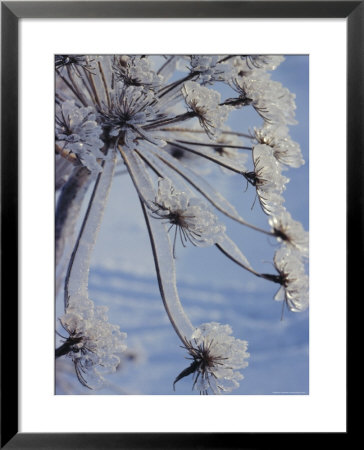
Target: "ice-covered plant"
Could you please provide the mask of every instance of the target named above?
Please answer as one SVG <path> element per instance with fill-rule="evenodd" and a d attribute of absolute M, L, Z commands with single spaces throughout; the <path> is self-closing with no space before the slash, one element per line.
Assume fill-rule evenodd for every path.
<path fill-rule="evenodd" d="M 295 95 L 272 78 L 269 72 L 284 61 L 284 57 L 273 55 L 187 55 L 183 56 L 111 55 L 55 55 L 56 107 L 55 130 L 57 207 L 56 212 L 56 289 L 64 298 L 64 313 L 58 316 L 62 340 L 56 350 L 56 357 L 68 357 L 73 362 L 76 375 L 81 384 L 93 389 L 101 386 L 106 373 L 115 371 L 126 348 L 125 337 L 117 325 L 109 323 L 105 308 L 96 306 L 89 298 L 88 281 L 91 257 L 117 164 L 122 164 L 132 181 L 138 195 L 151 245 L 161 297 L 168 317 L 192 363 L 174 379 L 174 384 L 192 374 L 192 387 L 203 394 L 229 392 L 238 387 L 243 376 L 240 370 L 248 366 L 247 342 L 233 337 L 230 326 L 212 322 L 194 326 L 181 305 L 176 279 L 176 254 L 189 244 L 198 247 L 212 246 L 253 276 L 281 285 L 274 299 L 283 301 L 290 311 L 301 311 L 308 307 L 308 278 L 304 270 L 308 260 L 308 234 L 299 222 L 294 220 L 284 206 L 284 191 L 289 180 L 282 172 L 304 164 L 299 144 L 290 138 L 288 125 L 295 124 Z M 239 247 L 228 235 L 228 220 L 233 220 L 241 225 L 276 240 L 280 248 L 275 252 L 272 273 L 261 273 L 252 266 Z M 251 185 L 272 229 L 261 228 L 242 217 L 236 208 L 204 177 L 207 172 L 220 179 L 230 174 L 241 178 L 242 193 Z M 241 108 L 253 108 L 263 121 L 253 130 L 231 128 L 229 117 Z M 222 95 L 227 89 L 231 96 Z"/>

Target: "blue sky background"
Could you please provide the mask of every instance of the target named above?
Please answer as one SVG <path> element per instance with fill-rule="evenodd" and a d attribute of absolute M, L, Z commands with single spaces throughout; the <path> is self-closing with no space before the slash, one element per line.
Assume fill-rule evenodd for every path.
<path fill-rule="evenodd" d="M 90 391 L 79 384 L 73 372 L 72 364 L 64 358 L 56 362 L 63 383 L 57 383 L 57 394 L 192 394 L 192 376 L 185 378 L 176 384 L 176 393 L 172 389 L 173 380 L 189 364 L 181 344 L 167 318 L 159 293 L 149 239 L 135 190 L 127 175 L 115 177 L 91 265 L 89 287 L 90 298 L 97 304 L 109 306 L 109 319 L 128 334 L 128 347 L 135 357 L 132 361 L 125 358 L 120 369 L 109 378 L 109 385 L 99 391 Z M 273 300 L 278 285 L 257 278 L 232 263 L 214 248 L 197 248 L 190 246 L 185 249 L 178 246 L 176 263 L 178 286 L 182 304 L 194 325 L 212 321 L 231 325 L 235 337 L 248 341 L 249 365 L 243 372 L 245 378 L 231 394 L 258 395 L 309 393 L 309 312 L 293 313 L 286 310 L 281 322 L 282 303 Z M 272 73 L 272 77 L 296 94 L 296 118 L 300 124 L 290 127 L 290 136 L 300 144 L 306 164 L 298 169 L 291 169 L 284 174 L 291 179 L 285 192 L 286 207 L 294 219 L 301 221 L 308 231 L 308 194 L 309 142 L 308 127 L 309 71 L 308 56 L 291 55 Z M 246 181 L 237 175 L 225 175 L 217 167 L 208 176 L 209 182 L 231 201 L 246 220 L 268 230 L 268 217 L 261 210 L 258 202 L 253 206 L 256 192 L 250 185 L 246 191 Z M 256 270 L 274 273 L 272 259 L 277 246 L 273 239 L 224 218 L 229 236 L 233 238 Z M 233 113 L 229 126 L 244 133 L 261 124 L 261 119 L 250 107 Z M 62 315 L 62 301 L 57 303 L 57 313 Z M 222 98 L 233 95 L 222 88 Z"/>

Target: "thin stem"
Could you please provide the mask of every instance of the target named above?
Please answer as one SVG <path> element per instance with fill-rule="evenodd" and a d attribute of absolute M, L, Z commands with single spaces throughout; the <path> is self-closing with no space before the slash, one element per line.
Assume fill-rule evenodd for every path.
<path fill-rule="evenodd" d="M 189 111 L 189 112 L 182 114 L 179 115 L 173 118 L 168 118 L 153 122 L 146 126 L 142 128 L 145 130 L 149 130 L 154 128 L 158 128 L 159 126 L 163 126 L 175 123 L 184 121 L 197 116 L 197 114 L 193 111 Z"/>
<path fill-rule="evenodd" d="M 107 100 L 108 108 L 110 109 L 111 104 L 109 95 L 107 83 L 103 69 L 101 64 L 99 60 L 98 62 L 98 65 L 100 73 L 101 73 L 101 77 L 103 82 L 105 93 Z"/>
<path fill-rule="evenodd" d="M 197 155 L 202 157 L 234 172 L 239 174 L 243 174 L 243 172 L 232 165 L 228 164 L 228 159 L 226 163 L 225 163 L 219 159 L 210 155 L 203 153 L 200 151 L 193 149 L 191 149 L 187 147 L 176 142 L 168 141 L 167 142 L 167 143 L 175 147 Z"/>
<path fill-rule="evenodd" d="M 157 74 L 158 75 L 164 70 L 167 65 L 171 63 L 171 62 L 175 57 L 176 56 L 171 56 L 167 61 L 163 63 L 161 67 L 158 69 Z"/>
<path fill-rule="evenodd" d="M 247 150 L 253 150 L 253 148 L 251 147 L 244 146 L 234 145 L 219 143 L 208 143 L 196 142 L 181 140 L 176 140 L 176 142 L 178 142 L 186 144 L 200 146 L 204 146 L 216 148 L 231 148 Z"/>
<path fill-rule="evenodd" d="M 71 83 L 76 91 L 77 91 L 79 98 L 84 100 L 82 102 L 86 107 L 87 103 L 76 82 L 75 81 L 71 72 L 70 66 L 67 66 L 67 73 Z"/>
<path fill-rule="evenodd" d="M 155 264 L 158 282 L 163 304 L 169 319 L 176 333 L 184 344 L 185 339 L 192 335 L 194 328 L 182 307 L 177 291 L 175 276 L 175 272 L 173 252 L 167 232 L 163 223 L 150 217 L 147 211 L 145 204 L 141 200 L 141 205 L 146 222 L 151 243 Z M 168 245 L 170 252 L 170 257 L 166 257 L 163 250 Z M 158 227 L 163 229 L 159 231 L 155 230 Z"/>
<path fill-rule="evenodd" d="M 101 105 L 100 101 L 94 81 L 93 76 L 93 75 L 94 74 L 90 73 L 84 69 L 86 76 L 89 80 L 91 87 L 95 97 L 96 103 L 101 110 Z"/>
<path fill-rule="evenodd" d="M 269 274 L 263 274 L 256 271 L 250 267 L 246 265 L 240 261 L 224 249 L 220 244 L 216 243 L 215 245 L 224 255 L 230 259 L 235 263 L 238 265 L 251 273 L 256 276 L 276 283 L 280 283 L 279 279 L 279 275 Z"/>
<path fill-rule="evenodd" d="M 166 86 L 159 91 L 159 98 L 161 98 L 171 91 L 172 90 L 181 84 L 193 78 L 198 75 L 198 72 L 190 72 L 187 76 L 181 79 Z"/>
<path fill-rule="evenodd" d="M 205 134 L 205 130 L 192 129 L 180 127 L 172 127 L 170 128 L 161 128 L 161 131 L 174 132 L 199 133 L 201 133 Z M 222 134 L 233 135 L 247 138 L 251 140 L 252 140 L 256 139 L 251 135 L 244 133 L 229 131 L 222 130 L 221 132 Z"/>
<path fill-rule="evenodd" d="M 66 85 L 75 95 L 83 105 L 83 106 L 87 106 L 87 104 L 84 99 L 78 91 L 72 85 L 60 72 L 57 68 L 56 71 L 56 72 L 58 75 Z"/>

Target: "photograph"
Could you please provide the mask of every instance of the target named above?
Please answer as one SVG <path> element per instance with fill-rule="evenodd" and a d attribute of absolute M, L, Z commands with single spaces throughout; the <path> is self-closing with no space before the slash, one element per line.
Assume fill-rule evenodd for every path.
<path fill-rule="evenodd" d="M 55 172 L 55 316 L 55 395 L 309 395 L 309 54 L 69 54 L 55 54 L 54 98 Z"/>

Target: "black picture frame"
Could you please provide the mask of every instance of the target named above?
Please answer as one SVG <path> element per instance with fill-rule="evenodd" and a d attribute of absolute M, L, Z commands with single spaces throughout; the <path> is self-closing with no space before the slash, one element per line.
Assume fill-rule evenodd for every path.
<path fill-rule="evenodd" d="M 347 97 L 347 299 L 360 291 L 359 285 L 363 272 L 362 252 L 363 246 L 363 209 L 364 87 L 364 47 L 363 43 L 364 1 L 257 1 L 198 1 L 194 2 L 174 1 L 148 1 L 42 2 L 1 2 L 1 321 L 1 448 L 14 449 L 67 449 L 102 449 L 111 448 L 128 449 L 151 448 L 195 449 L 210 448 L 269 448 L 275 438 L 279 437 L 280 447 L 298 440 L 303 444 L 312 437 L 312 433 L 305 433 L 298 437 L 296 433 L 287 434 L 273 433 L 92 433 L 18 433 L 18 354 L 17 349 L 18 323 L 18 263 L 18 139 L 18 23 L 21 18 L 253 18 L 347 18 L 347 72 L 348 76 Z M 349 439 L 349 422 L 347 418 L 347 433 L 337 433 L 336 442 Z M 315 433 L 314 440 L 316 445 L 328 437 L 323 433 Z M 337 91 L 332 95 L 341 95 Z"/>

